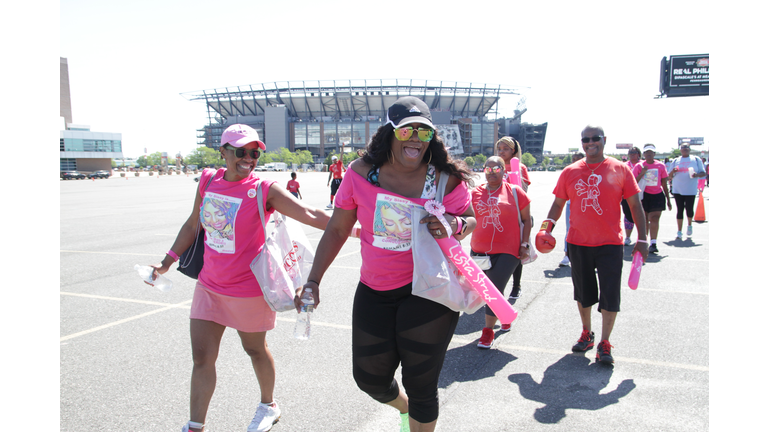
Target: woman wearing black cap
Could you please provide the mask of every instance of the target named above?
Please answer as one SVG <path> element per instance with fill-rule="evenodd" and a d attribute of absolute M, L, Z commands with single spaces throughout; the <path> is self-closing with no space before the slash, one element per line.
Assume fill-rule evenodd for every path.
<path fill-rule="evenodd" d="M 363 261 L 353 307 L 353 374 L 359 388 L 378 401 L 396 407 L 401 412 L 401 430 L 433 431 L 438 417 L 437 383 L 447 348 L 457 324 L 459 314 L 440 304 L 411 294 L 413 263 L 410 240 L 412 224 L 426 223 L 434 238 L 445 238 L 447 233 L 434 215 L 420 221 L 410 220 L 410 212 L 404 211 L 412 205 L 423 206 L 427 200 L 435 198 L 437 181 L 444 175 L 449 177 L 442 203 L 446 210 L 445 219 L 449 221 L 455 237 L 460 240 L 471 233 L 475 225 L 468 186 L 471 182 L 471 174 L 463 162 L 452 160 L 436 133 L 427 104 L 414 97 L 402 97 L 388 109 L 387 123 L 381 126 L 372 138 L 363 157 L 352 162 L 335 198 L 335 211 L 318 246 L 325 253 L 317 254 L 305 288 L 313 288 L 317 306 L 319 302 L 319 283 L 358 220 L 361 225 L 361 253 Z M 399 386 L 394 376 L 397 366 L 402 366 L 404 392 Z"/>

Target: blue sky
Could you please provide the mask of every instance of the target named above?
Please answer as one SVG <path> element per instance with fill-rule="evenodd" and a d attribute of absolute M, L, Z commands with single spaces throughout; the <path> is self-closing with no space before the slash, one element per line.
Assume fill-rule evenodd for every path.
<path fill-rule="evenodd" d="M 661 7 L 667 20 L 707 18 L 692 16 L 690 6 L 677 7 L 651 2 L 628 9 L 610 2 L 595 3 L 589 10 L 572 2 L 480 2 L 472 10 L 445 2 L 421 1 L 404 11 L 386 10 L 382 2 L 336 1 L 227 1 L 215 2 L 162 0 L 158 1 L 107 2 L 91 0 L 64 0 L 60 2 L 60 56 L 68 58 L 74 123 L 90 125 L 94 131 L 122 132 L 125 155 L 137 156 L 146 150 L 189 153 L 196 145 L 196 130 L 207 121 L 204 104 L 185 100 L 179 93 L 199 90 L 280 81 L 370 79 L 423 79 L 528 88 L 526 122 L 550 122 L 545 149 L 557 152 L 579 146 L 579 133 L 585 124 L 596 123 L 605 126 L 609 152 L 615 143 L 654 143 L 662 150 L 674 148 L 679 136 L 708 136 L 710 123 L 701 120 L 711 108 L 709 97 L 657 99 L 660 59 L 669 55 L 709 53 L 710 41 L 706 35 L 693 38 L 658 24 Z M 510 113 L 518 100 L 508 95 L 498 106 L 502 114 Z"/>

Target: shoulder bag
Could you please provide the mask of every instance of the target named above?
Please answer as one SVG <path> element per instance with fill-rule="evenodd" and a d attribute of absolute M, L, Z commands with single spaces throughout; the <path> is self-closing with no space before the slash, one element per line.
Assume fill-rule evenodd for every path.
<path fill-rule="evenodd" d="M 199 274 L 203 266 L 204 261 L 203 257 L 205 248 L 204 243 L 205 235 L 201 226 L 199 223 L 199 228 L 196 234 L 195 242 L 180 256 L 177 270 L 189 277 L 194 279 L 198 279 Z M 216 174 L 214 170 L 210 175 L 210 176 L 201 194 L 202 197 Z"/>
<path fill-rule="evenodd" d="M 264 206 L 260 182 L 257 188 L 257 194 L 258 206 L 265 237 L 265 243 L 261 251 L 253 260 L 250 267 L 260 286 L 265 300 L 271 309 L 276 312 L 295 310 L 294 301 L 296 290 L 302 287 L 306 282 L 314 260 L 314 251 L 299 222 L 275 211 L 268 222 L 275 224 L 271 232 L 267 232 L 268 223 L 264 216 Z"/>
<path fill-rule="evenodd" d="M 417 222 L 430 214 L 421 206 L 411 205 L 413 271 L 412 294 L 441 304 L 456 312 L 473 313 L 485 304 L 483 300 L 459 271 L 454 264 L 447 259 L 434 238 L 429 231 L 426 224 L 421 224 Z M 441 203 L 445 193 L 445 189 L 449 175 L 445 173 L 441 173 L 438 183 L 436 200 Z"/>

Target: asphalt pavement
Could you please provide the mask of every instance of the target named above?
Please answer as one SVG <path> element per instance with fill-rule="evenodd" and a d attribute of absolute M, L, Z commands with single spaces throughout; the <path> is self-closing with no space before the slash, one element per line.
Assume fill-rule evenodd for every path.
<path fill-rule="evenodd" d="M 522 296 L 515 306 L 519 314 L 509 333 L 499 333 L 491 350 L 476 348 L 483 323 L 483 310 L 461 316 L 439 382 L 440 412 L 437 431 L 661 430 L 666 431 L 701 431 L 710 429 L 710 333 L 709 292 L 710 222 L 694 223 L 693 237 L 676 240 L 675 208 L 662 214 L 658 254 L 653 254 L 644 266 L 638 290 L 627 288 L 631 247 L 625 248 L 621 307 L 611 341 L 615 363 L 612 367 L 596 363 L 594 349 L 582 355 L 570 351 L 582 331 L 567 267 L 559 266 L 566 227 L 562 217 L 553 232 L 558 242 L 556 250 L 523 267 Z M 196 184 L 192 176 L 114 177 L 106 180 L 60 181 L 60 431 L 178 431 L 187 420 L 191 366 L 188 316 L 195 281 L 172 269 L 167 275 L 175 284 L 169 293 L 144 285 L 132 266 L 158 262 L 171 245 L 179 229 L 192 210 Z M 322 303 L 314 314 L 310 341 L 292 339 L 295 312 L 279 313 L 276 329 L 267 336 L 277 367 L 276 398 L 284 414 L 272 431 L 397 431 L 399 417 L 394 409 L 375 402 L 355 386 L 351 371 L 351 306 L 361 263 L 359 240 L 349 239 L 322 281 Z M 235 331 L 226 330 L 217 364 L 218 380 L 208 415 L 208 432 L 245 431 L 259 400 L 257 381 Z M 560 172 L 532 172 L 529 192 L 536 231 L 553 203 L 552 191 Z M 298 173 L 304 202 L 323 208 L 329 203 L 328 173 Z M 284 184 L 291 178 L 287 172 L 263 174 Z M 323 232 L 305 226 L 309 238 L 316 246 Z M 601 320 L 594 307 L 593 325 L 598 336 Z M 711 189 L 704 189 L 705 204 L 708 214 Z"/>

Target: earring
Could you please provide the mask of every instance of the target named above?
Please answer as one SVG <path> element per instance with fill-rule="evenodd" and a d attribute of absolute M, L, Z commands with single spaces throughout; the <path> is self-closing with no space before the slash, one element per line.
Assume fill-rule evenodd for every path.
<path fill-rule="evenodd" d="M 393 155 L 391 149 L 390 152 L 388 154 L 388 161 L 392 164 L 394 165 L 394 160 Z M 391 155 L 392 159 L 390 161 L 390 157 Z"/>
<path fill-rule="evenodd" d="M 428 166 L 431 162 L 432 156 L 432 152 L 430 148 L 430 156 L 428 162 Z"/>

